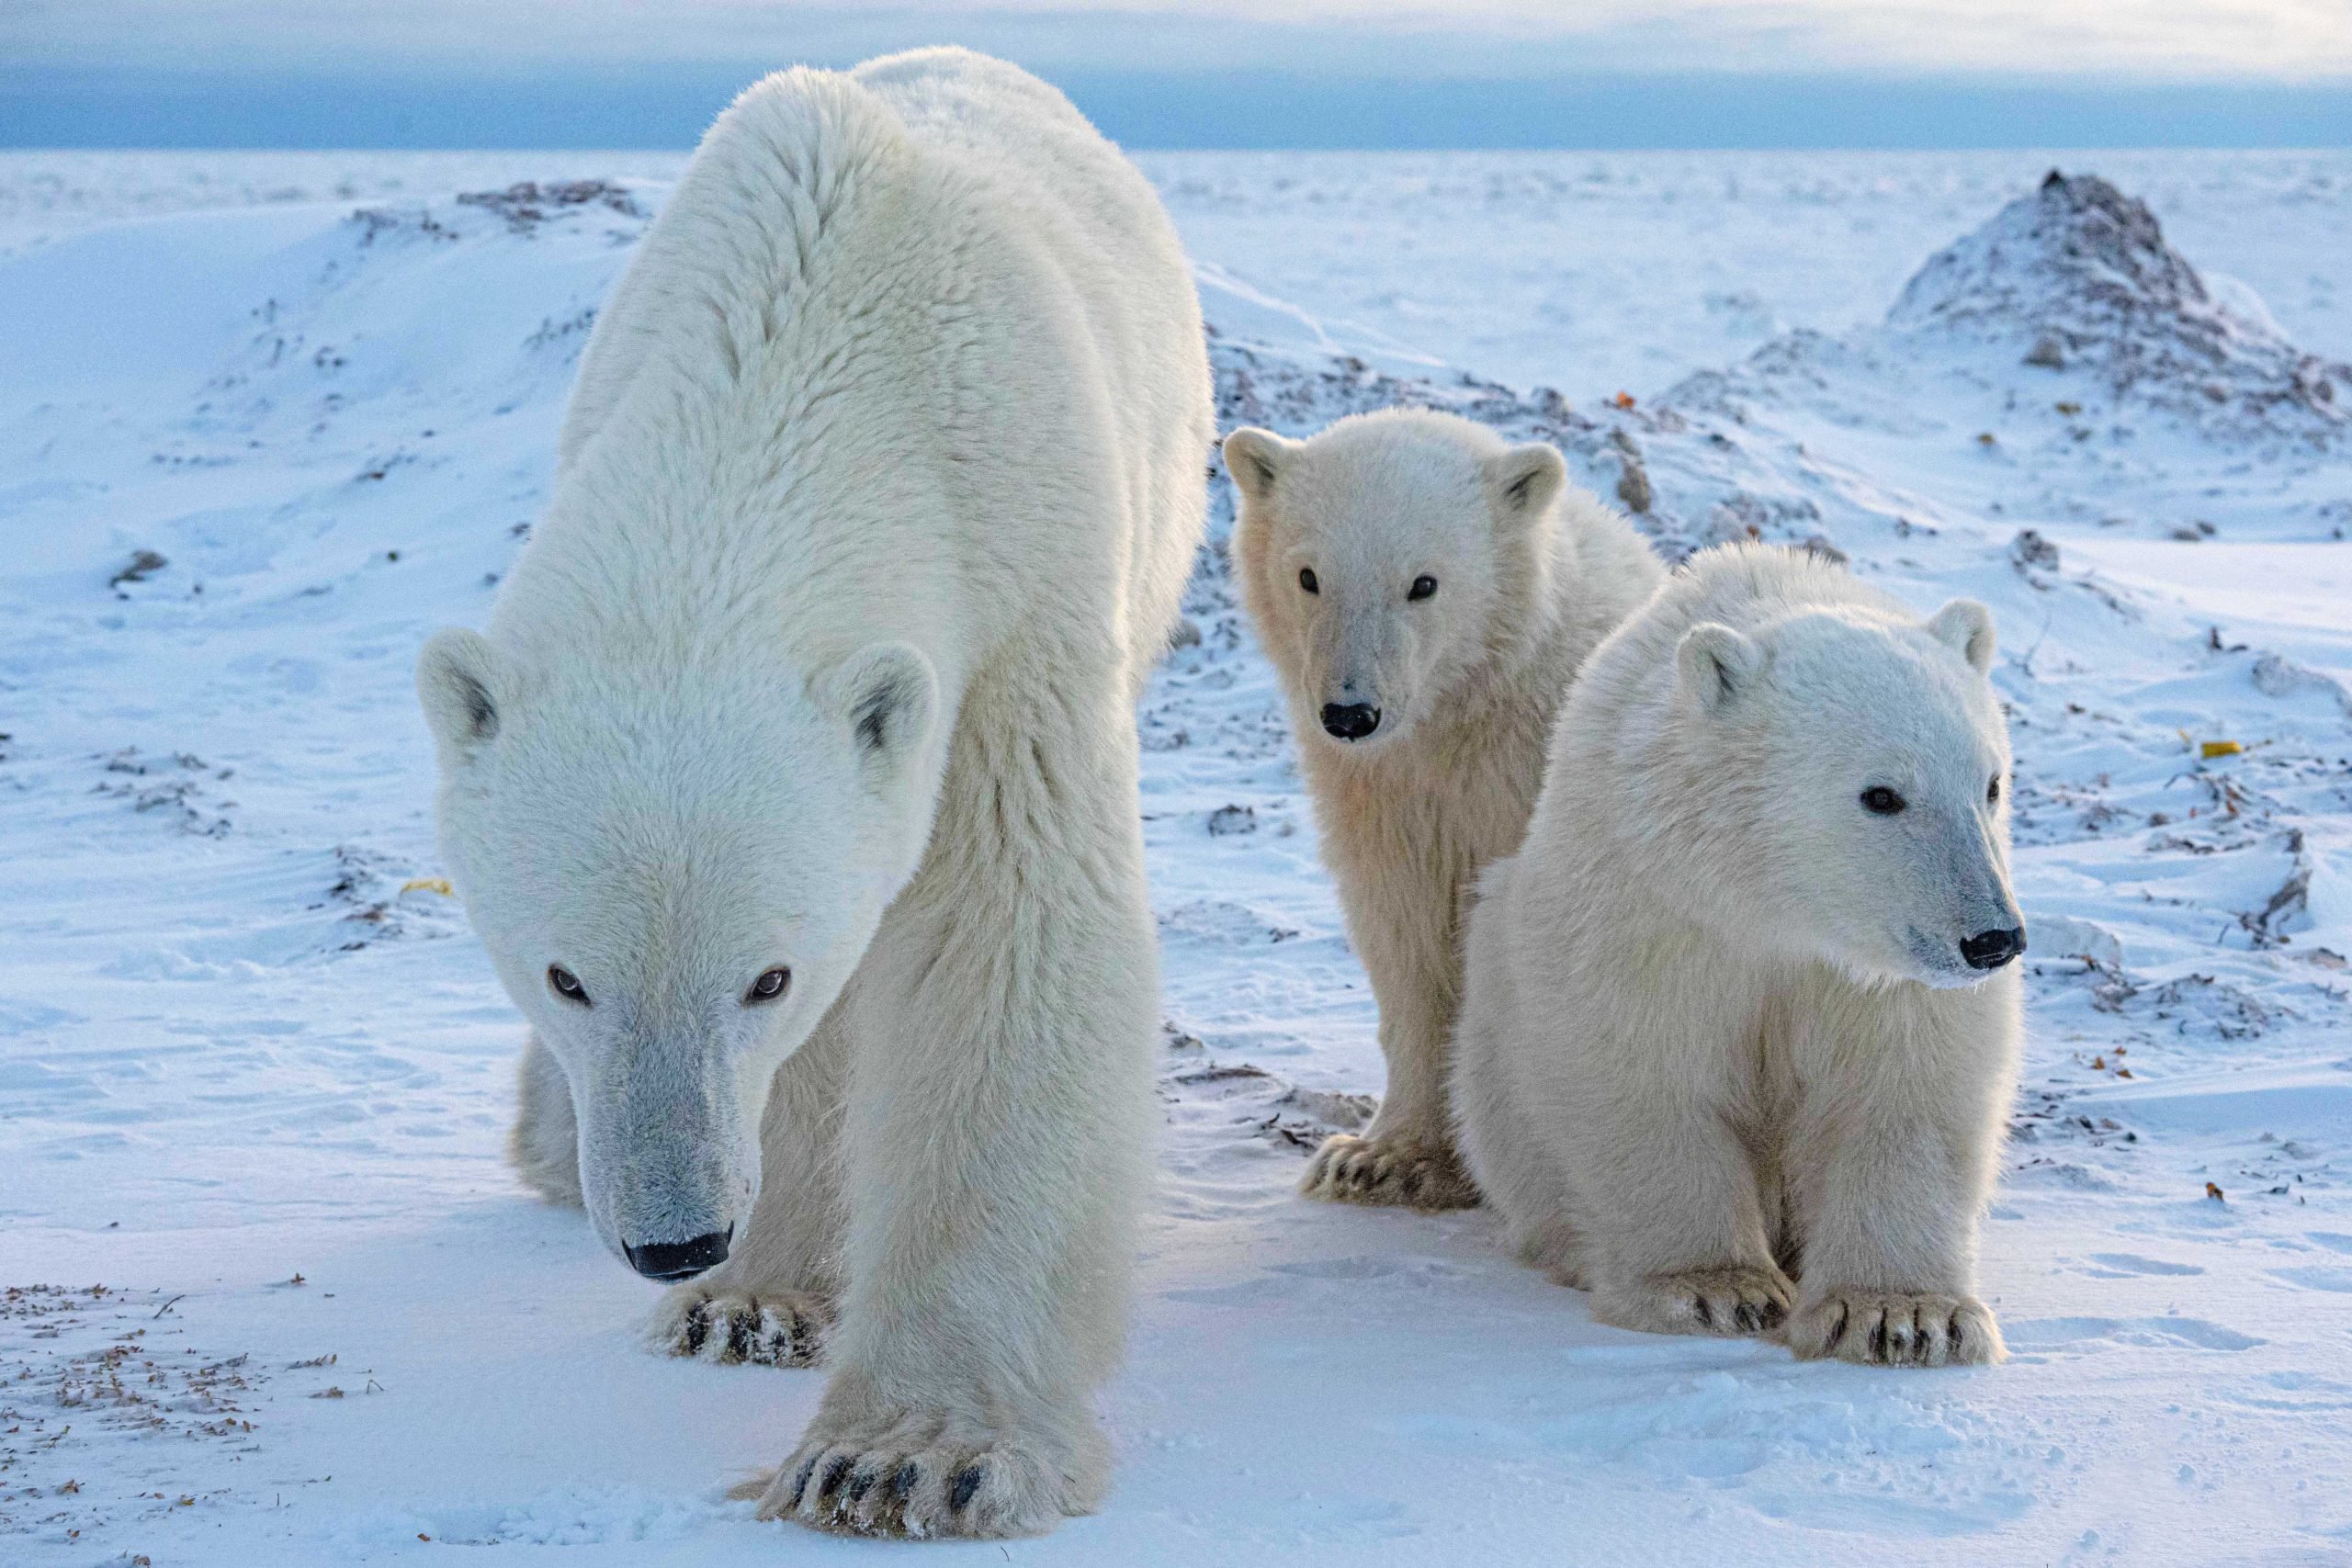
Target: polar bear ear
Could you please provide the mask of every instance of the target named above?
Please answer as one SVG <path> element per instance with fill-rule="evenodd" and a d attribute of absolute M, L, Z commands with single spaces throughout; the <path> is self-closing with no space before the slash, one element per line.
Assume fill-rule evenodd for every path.
<path fill-rule="evenodd" d="M 1485 460 L 1486 478 L 1498 515 L 1514 520 L 1531 520 L 1544 515 L 1566 484 L 1567 476 L 1565 461 L 1555 447 L 1541 443 L 1521 446 Z"/>
<path fill-rule="evenodd" d="M 1936 637 L 1962 654 L 1979 674 L 1988 672 L 1996 651 L 1996 637 L 1991 614 L 1985 605 L 1973 599 L 1958 598 L 1950 601 L 1927 622 L 1927 629 Z"/>
<path fill-rule="evenodd" d="M 1258 427 L 1245 427 L 1230 433 L 1221 447 L 1227 470 L 1245 497 L 1253 502 L 1264 500 L 1297 445 L 1272 432 Z"/>
<path fill-rule="evenodd" d="M 1705 714 L 1715 714 L 1745 696 L 1760 673 L 1765 653 L 1759 644 L 1733 627 L 1709 621 L 1693 626 L 1683 637 L 1676 651 L 1679 683 Z"/>
<path fill-rule="evenodd" d="M 511 700 L 513 682 L 503 659 L 486 639 L 472 630 L 451 627 L 438 632 L 426 642 L 419 657 L 415 683 L 429 726 L 446 759 L 453 762 L 468 761 L 499 733 L 503 709 Z"/>
<path fill-rule="evenodd" d="M 852 655 L 828 675 L 823 687 L 828 703 L 847 721 L 865 768 L 896 776 L 929 739 L 937 705 L 937 681 L 928 660 L 916 649 L 903 644 L 885 643 L 869 646 Z"/>

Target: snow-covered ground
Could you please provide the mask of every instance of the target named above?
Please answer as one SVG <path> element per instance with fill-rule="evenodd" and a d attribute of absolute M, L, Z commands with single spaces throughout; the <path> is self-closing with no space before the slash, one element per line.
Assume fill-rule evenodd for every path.
<path fill-rule="evenodd" d="M 2032 1042 L 1983 1280 L 2018 1355 L 1997 1371 L 1897 1373 L 1794 1363 L 1777 1348 L 1622 1334 L 1492 1247 L 1485 1221 L 1309 1206 L 1290 1194 L 1306 1148 L 1379 1088 L 1370 994 L 1344 942 L 1275 698 L 1212 547 L 1144 716 L 1147 829 L 1167 969 L 1163 1181 L 1144 1235 L 1133 1354 L 1105 1402 L 1122 1467 L 1107 1508 L 1038 1542 L 923 1548 L 951 1561 L 1113 1562 L 2352 1562 L 2352 156 L 2346 154 L 2090 154 L 1148 157 L 1200 265 L 1226 416 L 1300 431 L 1392 398 L 1442 404 L 1562 445 L 1585 483 L 1639 501 L 1664 550 L 1736 536 L 1822 542 L 1917 605 L 1971 592 L 1996 607 L 2018 758 L 2019 875 L 2033 938 Z M 755 1524 L 721 1485 L 787 1450 L 821 1375 L 663 1361 L 636 1340 L 654 1289 L 613 1266 L 575 1215 L 532 1203 L 499 1163 L 518 1021 L 435 876 L 427 743 L 408 687 L 414 647 L 435 625 L 479 620 L 545 495 L 560 400 L 587 324 L 679 163 L 666 154 L 0 155 L 0 1562 L 233 1565 L 404 1560 L 496 1541 L 501 1560 L 622 1564 L 835 1560 L 894 1550 Z M 2145 197 L 2206 288 L 2086 181 L 2036 194 L 2052 162 Z M 484 201 L 514 180 L 621 182 Z"/>

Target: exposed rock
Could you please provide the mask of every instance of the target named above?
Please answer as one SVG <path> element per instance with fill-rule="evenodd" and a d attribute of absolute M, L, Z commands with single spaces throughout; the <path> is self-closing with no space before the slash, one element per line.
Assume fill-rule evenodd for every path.
<path fill-rule="evenodd" d="M 109 579 L 108 587 L 119 590 L 123 584 L 141 582 L 168 565 L 167 558 L 153 550 L 142 548 L 135 551 L 127 563 Z"/>
<path fill-rule="evenodd" d="M 598 204 L 617 214 L 637 219 L 645 216 L 625 187 L 597 178 L 567 182 L 550 182 L 544 186 L 533 181 L 519 182 L 501 191 L 463 193 L 455 197 L 459 204 L 481 208 L 502 216 L 515 231 L 527 233 L 553 211 Z"/>
<path fill-rule="evenodd" d="M 2061 554 L 2057 544 L 2032 529 L 2022 529 L 2015 536 L 2009 552 L 2012 562 L 2021 570 L 2035 569 L 2055 570 L 2060 567 Z"/>

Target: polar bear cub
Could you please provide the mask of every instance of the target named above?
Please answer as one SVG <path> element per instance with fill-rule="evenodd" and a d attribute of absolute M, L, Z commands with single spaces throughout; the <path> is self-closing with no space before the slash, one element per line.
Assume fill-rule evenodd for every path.
<path fill-rule="evenodd" d="M 2018 1066 L 2025 933 L 2009 882 L 2007 726 L 1988 680 L 1995 633 L 1983 605 L 1957 599 L 1926 620 L 1811 555 L 1740 545 L 1700 554 L 1592 657 L 1558 719 L 1543 795 L 1520 852 L 1488 871 L 1472 923 L 1453 1094 L 1467 1164 L 1525 1258 L 1592 1293 L 1596 1317 L 1664 1333 L 1777 1334 L 1799 1355 L 1894 1365 L 1995 1362 L 2004 1351 L 1993 1314 L 1973 1295 L 1977 1232 Z"/>
<path fill-rule="evenodd" d="M 1326 857 L 1377 1001 L 1387 1089 L 1364 1135 L 1336 1134 L 1315 1155 L 1301 1186 L 1311 1196 L 1438 1209 L 1478 1201 L 1453 1153 L 1446 1107 L 1446 1056 L 1460 987 L 1459 931 L 1464 897 L 1486 863 L 1516 849 L 1539 790 L 1551 719 L 1581 660 L 1663 578 L 1663 567 L 1623 516 L 1567 484 L 1563 458 L 1549 445 L 1510 446 L 1487 428 L 1449 414 L 1395 410 L 1348 418 L 1304 442 L 1250 428 L 1228 435 L 1223 451 L 1241 498 L 1234 547 L 1243 599 L 1286 692 Z"/>
<path fill-rule="evenodd" d="M 762 1514 L 861 1532 L 999 1536 L 1035 1532 L 1096 1504 L 1108 1464 L 1091 1396 L 1117 1359 L 1136 1207 L 1149 1179 L 1157 975 L 1139 827 L 1135 702 L 1167 637 L 1200 538 L 1213 412 L 1197 299 L 1174 233 L 1148 184 L 1055 90 L 1009 64 L 948 49 L 766 78 L 711 129 L 595 325 L 564 425 L 549 511 L 504 586 L 486 633 L 444 631 L 423 651 L 418 686 L 438 745 L 442 847 L 475 926 L 532 1033 L 514 1152 L 536 1186 L 584 1206 L 599 1239 L 639 1274 L 675 1283 L 656 1320 L 665 1348 L 718 1360 L 808 1361 L 820 1327 L 831 1380 L 806 1430 L 760 1486 Z"/>

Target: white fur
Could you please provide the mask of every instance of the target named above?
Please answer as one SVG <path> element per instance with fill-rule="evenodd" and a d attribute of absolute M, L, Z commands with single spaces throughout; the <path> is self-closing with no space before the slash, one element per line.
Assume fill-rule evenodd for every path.
<path fill-rule="evenodd" d="M 1538 791 L 1552 717 L 1582 660 L 1664 577 L 1654 554 L 1623 517 L 1566 482 L 1562 458 L 1548 446 L 1509 446 L 1488 428 L 1447 414 L 1390 411 L 1346 419 L 1304 443 L 1250 429 L 1229 435 L 1225 451 L 1241 497 L 1234 549 L 1245 604 L 1285 687 L 1327 860 L 1378 1002 L 1388 1082 L 1379 1112 L 1364 1134 L 1331 1137 L 1310 1164 L 1302 1190 L 1331 1199 L 1444 1209 L 1477 1201 L 1453 1152 L 1446 1106 L 1446 1054 L 1460 990 L 1459 931 L 1465 895 L 1487 863 L 1517 848 Z M 1358 740 L 1335 739 L 1319 717 L 1326 704 L 1376 706 L 1379 728 Z M 1436 583 L 1429 599 L 1408 597 L 1421 576 Z M 1316 573 L 1317 592 L 1302 588 L 1301 571 Z"/>
<path fill-rule="evenodd" d="M 1559 716 L 1544 788 L 1521 852 L 1488 871 L 1472 922 L 1453 1093 L 1465 1158 L 1523 1257 L 1593 1293 L 1596 1316 L 1623 1325 L 1678 1333 L 1778 1331 L 1798 1353 L 1897 1365 L 1995 1361 L 2002 1352 L 1992 1314 L 1973 1296 L 1978 1220 L 2004 1130 L 2022 1032 L 2018 966 L 1973 971 L 1958 952 L 1963 936 L 2021 926 L 2008 884 L 2007 727 L 1988 681 L 1993 629 L 1983 606 L 1958 601 L 1928 621 L 1811 556 L 1743 545 L 1702 553 L 1594 654 Z M 1895 789 L 1909 804 L 1899 815 L 1873 815 L 1860 799 L 1873 785 Z"/>
<path fill-rule="evenodd" d="M 832 1382 L 762 1507 L 835 1529 L 993 1535 L 1035 1532 L 1097 1501 L 1107 1460 L 1089 1404 L 1120 1342 L 1133 1210 L 1148 1174 L 1157 969 L 1142 873 L 1133 704 L 1169 630 L 1198 539 L 1213 421 L 1198 307 L 1174 234 L 1145 182 L 1052 88 L 998 61 L 948 49 L 879 59 L 845 74 L 795 69 L 751 87 L 712 129 L 600 320 L 578 378 L 549 513 L 504 589 L 487 635 L 445 632 L 424 653 L 419 684 L 441 750 L 444 851 L 484 942 L 536 1034 L 517 1148 L 543 1190 L 578 1194 L 611 1247 L 735 1230 L 728 1261 L 672 1295 L 657 1325 L 675 1349 L 739 1359 L 807 1360 L 826 1321 Z M 780 999 L 748 1002 L 753 978 L 778 964 L 793 972 Z M 576 975 L 591 1006 L 552 993 L 550 964 Z M 575 1165 L 548 1156 L 576 1117 Z"/>

